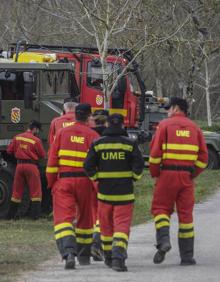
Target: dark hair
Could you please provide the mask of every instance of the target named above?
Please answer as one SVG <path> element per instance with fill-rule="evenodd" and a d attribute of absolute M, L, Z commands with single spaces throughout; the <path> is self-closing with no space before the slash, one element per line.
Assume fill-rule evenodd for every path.
<path fill-rule="evenodd" d="M 173 106 L 178 106 L 182 112 L 183 111 L 186 115 L 188 111 L 188 104 L 186 100 L 186 99 L 181 98 L 177 97 L 171 97 L 169 103 L 164 106 L 164 108 L 168 110 Z"/>
<path fill-rule="evenodd" d="M 40 130 L 42 129 L 42 126 L 40 122 L 35 120 L 31 120 L 33 121 L 30 121 L 29 126 L 28 126 L 30 130 L 34 130 L 32 129 L 36 128 Z"/>
<path fill-rule="evenodd" d="M 108 118 L 108 122 L 110 126 L 113 126 L 122 127 L 122 126 L 124 122 L 124 117 L 120 114 L 115 113 L 115 114 L 110 115 Z"/>
<path fill-rule="evenodd" d="M 88 104 L 80 104 L 76 106 L 75 111 L 76 120 L 79 121 L 83 121 L 83 122 L 87 121 L 88 117 L 91 115 L 91 106 Z"/>

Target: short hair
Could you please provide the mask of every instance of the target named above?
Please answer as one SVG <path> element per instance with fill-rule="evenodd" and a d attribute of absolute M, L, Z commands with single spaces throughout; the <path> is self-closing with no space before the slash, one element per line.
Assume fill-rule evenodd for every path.
<path fill-rule="evenodd" d="M 90 104 L 86 104 L 87 103 L 83 104 L 78 104 L 75 109 L 75 112 L 76 120 L 81 121 L 87 121 L 88 117 L 91 115 L 91 108 Z"/>
<path fill-rule="evenodd" d="M 74 111 L 77 104 L 74 102 L 66 102 L 65 104 L 64 102 L 63 108 L 65 112 L 72 111 Z"/>

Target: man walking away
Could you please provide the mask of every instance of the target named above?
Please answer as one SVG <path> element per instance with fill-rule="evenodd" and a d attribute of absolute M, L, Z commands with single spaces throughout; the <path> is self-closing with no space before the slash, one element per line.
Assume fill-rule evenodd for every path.
<path fill-rule="evenodd" d="M 170 103 L 167 107 L 168 111 L 168 119 L 161 121 L 151 143 L 149 165 L 151 176 L 156 178 L 156 182 L 153 196 L 152 207 L 152 213 L 154 217 L 155 225 L 156 229 L 157 251 L 154 257 L 154 263 L 158 264 L 164 261 L 165 255 L 171 248 L 169 232 L 170 221 L 170 217 L 173 212 L 175 203 L 179 221 L 178 243 L 181 261 L 181 265 L 192 265 L 196 264 L 194 257 L 194 230 L 193 221 L 194 191 L 194 186 L 193 179 L 203 171 L 207 164 L 208 156 L 207 149 L 204 138 L 201 131 L 196 124 L 191 121 L 187 116 L 188 105 L 186 100 L 176 97 L 172 97 Z"/>
<path fill-rule="evenodd" d="M 51 147 L 46 171 L 47 173 L 48 186 L 52 188 L 54 223 L 54 227 L 56 242 L 62 258 L 66 261 L 65 266 L 66 269 L 75 269 L 75 256 L 78 255 L 78 260 L 81 265 L 85 265 L 90 263 L 90 250 L 93 239 L 92 205 L 91 200 L 93 186 L 92 182 L 86 175 L 83 168 L 83 163 L 86 157 L 90 145 L 99 135 L 88 126 L 88 120 L 91 114 L 91 106 L 88 104 L 79 104 L 75 109 L 76 122 L 72 125 L 62 129 L 58 133 Z M 77 208 L 77 217 L 76 228 L 72 225 L 75 218 L 76 206 Z"/>
<path fill-rule="evenodd" d="M 128 271 L 125 262 L 127 255 L 127 248 L 133 209 L 134 197 L 133 184 L 133 180 L 140 179 L 143 170 L 144 164 L 142 156 L 135 141 L 127 137 L 127 133 L 123 128 L 123 124 L 124 120 L 122 115 L 118 114 L 112 114 L 108 119 L 109 127 L 103 133 L 104 136 L 93 143 L 88 153 L 88 155 L 84 163 L 84 167 L 91 180 L 98 180 L 98 215 L 100 223 L 102 246 L 104 252 L 105 264 L 116 271 Z"/>
<path fill-rule="evenodd" d="M 46 154 L 43 148 L 41 140 L 36 136 L 41 129 L 41 125 L 38 121 L 32 120 L 30 123 L 27 131 L 21 134 L 16 135 L 8 146 L 7 151 L 8 154 L 14 154 L 17 160 L 17 164 L 14 179 L 12 196 L 9 210 L 7 218 L 10 219 L 14 219 L 17 213 L 18 207 L 21 202 L 24 190 L 25 185 L 28 184 L 31 201 L 31 206 L 30 215 L 32 219 L 38 219 L 40 215 L 41 209 L 41 205 L 42 195 L 40 175 L 37 165 L 38 159 L 45 158 Z"/>

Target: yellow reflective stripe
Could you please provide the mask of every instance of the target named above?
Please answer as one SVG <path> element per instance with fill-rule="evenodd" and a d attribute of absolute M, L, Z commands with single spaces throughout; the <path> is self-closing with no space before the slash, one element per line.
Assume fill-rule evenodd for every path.
<path fill-rule="evenodd" d="M 138 175 L 134 173 L 133 174 L 133 178 L 138 180 L 142 178 L 142 174 Z"/>
<path fill-rule="evenodd" d="M 74 231 L 72 230 L 67 230 L 63 231 L 57 234 L 55 234 L 55 239 L 57 240 L 67 236 L 75 236 Z"/>
<path fill-rule="evenodd" d="M 111 108 L 110 107 L 109 112 L 110 116 L 111 114 L 118 113 L 124 116 L 124 117 L 127 116 L 127 110 L 125 109 Z"/>
<path fill-rule="evenodd" d="M 102 249 L 105 251 L 111 251 L 112 249 L 112 245 L 108 245 L 102 244 Z"/>
<path fill-rule="evenodd" d="M 125 249 L 127 249 L 127 244 L 125 242 L 119 241 L 114 241 L 113 244 L 114 248 L 115 246 L 120 247 L 121 247 Z"/>
<path fill-rule="evenodd" d="M 112 242 L 113 238 L 112 236 L 105 236 L 101 235 L 101 240 L 107 242 Z"/>
<path fill-rule="evenodd" d="M 192 223 L 186 224 L 180 223 L 179 226 L 180 229 L 190 229 L 194 227 L 194 224 Z"/>
<path fill-rule="evenodd" d="M 21 203 L 21 199 L 17 199 L 13 197 L 12 196 L 11 201 L 17 203 Z"/>
<path fill-rule="evenodd" d="M 58 167 L 47 167 L 46 170 L 47 173 L 57 173 L 58 171 Z"/>
<path fill-rule="evenodd" d="M 109 110 L 109 114 L 119 113 L 120 114 L 124 116 L 124 117 L 127 116 L 127 111 L 126 109 L 114 108 L 110 108 Z M 100 110 L 104 108 L 92 107 L 92 110 L 93 114 L 96 110 Z"/>
<path fill-rule="evenodd" d="M 149 159 L 149 163 L 155 164 L 159 164 L 161 162 L 161 158 L 156 158 L 150 157 Z"/>
<path fill-rule="evenodd" d="M 92 244 L 93 240 L 93 238 L 82 238 L 76 237 L 76 242 L 82 244 Z"/>
<path fill-rule="evenodd" d="M 98 178 L 121 178 L 132 177 L 133 175 L 132 171 L 124 171 L 120 172 L 98 172 L 97 175 Z"/>
<path fill-rule="evenodd" d="M 68 222 L 64 222 L 64 223 L 59 224 L 55 226 L 54 225 L 54 230 L 55 232 L 63 229 L 67 227 L 71 227 L 73 230 L 73 225 L 72 224 Z"/>
<path fill-rule="evenodd" d="M 38 197 L 34 198 L 31 198 L 31 201 L 34 202 L 41 201 L 41 198 L 36 198 Z"/>
<path fill-rule="evenodd" d="M 157 230 L 158 229 L 159 229 L 166 226 L 170 226 L 170 223 L 166 221 L 163 221 L 155 224 Z"/>
<path fill-rule="evenodd" d="M 93 229 L 81 229 L 77 228 L 75 229 L 76 233 L 81 234 L 93 234 Z"/>
<path fill-rule="evenodd" d="M 197 145 L 181 144 L 171 144 L 167 143 L 169 144 L 163 144 L 162 147 L 163 150 L 169 149 L 174 150 L 182 150 L 193 151 L 197 152 L 199 151 L 199 147 Z"/>
<path fill-rule="evenodd" d="M 33 144 L 37 143 L 36 142 L 35 140 L 29 138 L 21 137 L 17 136 L 16 139 L 17 140 L 23 141 Z"/>
<path fill-rule="evenodd" d="M 127 144 L 117 143 L 110 143 L 106 144 L 99 144 L 95 146 L 94 147 L 94 148 L 96 152 L 101 150 L 116 149 L 121 149 L 126 151 L 130 151 L 130 153 L 133 149 L 133 146 Z"/>
<path fill-rule="evenodd" d="M 207 163 L 202 162 L 198 160 L 195 162 L 195 165 L 200 168 L 206 168 L 207 164 Z"/>
<path fill-rule="evenodd" d="M 111 201 L 116 201 L 114 202 L 121 201 L 134 200 L 135 196 L 134 198 L 134 194 L 124 195 L 106 195 L 98 193 L 98 199 L 102 200 Z"/>
<path fill-rule="evenodd" d="M 198 156 L 197 155 L 185 154 L 180 154 L 168 153 L 164 153 L 163 155 L 163 159 L 168 159 L 183 160 L 187 160 L 192 161 L 190 160 L 194 161 L 197 160 Z"/>
<path fill-rule="evenodd" d="M 69 160 L 61 159 L 59 161 L 59 165 L 69 166 L 74 167 L 83 167 L 83 162 Z"/>
<path fill-rule="evenodd" d="M 127 242 L 128 240 L 128 235 L 124 233 L 120 232 L 115 232 L 113 235 L 114 238 L 122 238 L 126 240 Z"/>
<path fill-rule="evenodd" d="M 158 215 L 154 217 L 154 221 L 156 222 L 161 219 L 165 219 L 170 220 L 169 216 L 165 214 L 162 214 Z"/>
<path fill-rule="evenodd" d="M 68 156 L 73 157 L 86 158 L 87 154 L 87 152 L 76 151 L 70 150 L 59 150 L 58 153 L 59 158 L 61 156 Z"/>
<path fill-rule="evenodd" d="M 184 239 L 189 238 L 193 238 L 194 236 L 194 231 L 190 231 L 192 232 L 185 232 L 183 233 L 179 232 L 178 237 Z"/>

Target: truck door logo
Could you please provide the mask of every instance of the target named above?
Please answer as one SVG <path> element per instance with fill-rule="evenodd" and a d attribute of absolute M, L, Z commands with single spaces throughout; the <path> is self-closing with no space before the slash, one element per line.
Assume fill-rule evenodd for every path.
<path fill-rule="evenodd" d="M 96 104 L 98 105 L 102 105 L 103 101 L 103 97 L 101 95 L 97 95 L 96 98 Z"/>
<path fill-rule="evenodd" d="M 11 121 L 14 123 L 19 123 L 20 121 L 21 116 L 21 112 L 19 108 L 15 107 L 16 108 L 12 108 L 11 111 Z"/>

